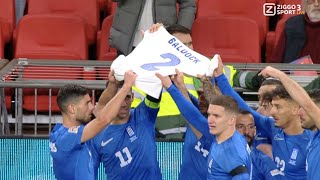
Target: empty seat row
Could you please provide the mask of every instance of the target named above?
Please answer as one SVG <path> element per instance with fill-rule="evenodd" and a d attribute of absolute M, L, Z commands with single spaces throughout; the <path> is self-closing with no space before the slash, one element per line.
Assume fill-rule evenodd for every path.
<path fill-rule="evenodd" d="M 110 27 L 112 23 L 112 16 L 106 17 L 101 27 L 101 31 L 98 31 L 99 27 L 99 3 L 104 5 L 114 12 L 117 3 L 107 0 L 102 2 L 99 0 L 95 1 L 89 0 L 70 0 L 66 1 L 60 0 L 28 0 L 28 15 L 48 14 L 52 14 L 81 19 L 85 25 L 85 31 L 88 45 L 94 43 L 98 38 L 97 59 L 106 60 L 104 59 L 112 60 L 116 55 L 116 51 L 108 46 L 106 39 L 108 39 Z M 275 36 L 275 32 L 268 32 L 268 18 L 262 14 L 263 3 L 270 2 L 265 0 L 259 1 L 244 0 L 242 1 L 233 0 L 226 2 L 218 0 L 198 0 L 197 3 L 198 8 L 197 15 L 197 19 L 209 16 L 234 16 L 248 18 L 253 20 L 258 24 L 259 30 L 259 46 L 264 48 L 265 37 L 266 35 L 266 55 L 268 60 L 274 47 L 274 43 L 276 42 Z M 14 13 L 14 0 L 2 0 L 0 3 L 0 21 L 2 28 L 2 37 L 4 44 L 10 40 L 12 32 L 15 27 L 15 17 L 8 15 Z M 300 0 L 281 0 L 277 3 L 288 4 L 298 4 Z M 18 49 L 14 57 L 21 57 Z M 281 20 L 290 16 L 282 16 Z M 247 34 L 245 37 L 253 39 Z M 14 47 L 19 47 L 20 43 L 19 43 Z M 60 57 L 57 53 L 56 58 Z M 248 11 L 248 7 L 250 7 L 250 11 Z M 88 55 L 83 56 L 88 58 Z M 16 37 L 17 33 L 13 35 Z M 5 9 L 2 7 L 8 7 Z M 55 49 L 51 47 L 52 50 Z"/>
<path fill-rule="evenodd" d="M 0 3 L 0 24 L 2 31 L 2 36 L 4 43 L 8 43 L 12 38 L 12 34 L 15 27 L 15 5 L 14 0 L 1 0 Z"/>
<path fill-rule="evenodd" d="M 215 16 L 211 17 L 198 17 L 195 21 L 193 25 L 192 32 L 193 44 L 195 51 L 208 57 L 212 58 L 214 54 L 220 54 L 224 62 L 238 62 L 257 63 L 261 62 L 260 52 L 259 27 L 257 23 L 253 20 L 248 18 L 243 17 L 231 16 Z"/>
<path fill-rule="evenodd" d="M 260 45 L 264 44 L 265 36 L 269 28 L 268 27 L 268 17 L 264 16 L 263 11 L 263 6 L 266 1 L 264 0 L 253 0 L 255 1 L 249 0 L 231 0 L 227 1 L 215 0 L 199 0 L 197 10 L 198 8 L 197 18 L 202 17 L 208 16 L 227 15 L 243 17 L 249 18 L 253 20 L 258 24 L 259 28 Z"/>
<path fill-rule="evenodd" d="M 85 22 L 81 19 L 71 16 L 66 16 L 55 14 L 47 14 L 43 15 L 27 15 L 22 18 L 19 23 L 16 33 L 17 39 L 15 45 L 15 58 L 50 59 L 88 59 L 88 45 L 86 35 L 86 29 Z"/>
<path fill-rule="evenodd" d="M 17 40 L 15 46 L 15 58 L 50 59 L 88 59 L 88 53 L 84 22 L 77 18 L 67 16 L 46 14 L 47 15 L 26 15 L 21 19 L 17 28 Z M 192 30 L 193 41 L 195 50 L 206 56 L 211 57 L 216 53 L 221 54 L 226 62 L 260 62 L 259 28 L 256 22 L 248 18 L 232 16 L 216 16 L 212 17 L 198 17 L 195 21 Z M 116 50 L 110 47 L 108 43 L 108 39 L 113 17 L 109 16 L 104 20 L 101 32 L 98 33 L 98 60 L 113 60 L 116 56 Z"/>

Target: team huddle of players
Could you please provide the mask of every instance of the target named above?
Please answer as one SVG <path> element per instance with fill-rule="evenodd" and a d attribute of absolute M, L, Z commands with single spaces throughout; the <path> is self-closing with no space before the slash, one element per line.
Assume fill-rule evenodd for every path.
<path fill-rule="evenodd" d="M 319 117 L 320 91 L 309 92 L 310 96 L 295 82 L 284 73 L 271 67 L 267 67 L 260 74 L 266 77 L 270 76 L 278 79 L 267 80 L 262 85 L 259 91 L 260 106 L 257 112 L 251 109 L 239 95 L 233 90 L 223 72 L 222 60 L 219 60 L 219 66 L 214 73 L 214 78 L 201 77 L 203 84 L 203 90 L 200 94 L 199 100 L 189 94 L 183 83 L 183 73 L 179 72 L 173 77 L 163 76 L 157 73 L 156 75 L 161 81 L 164 87 L 171 95 L 188 124 L 183 151 L 183 159 L 179 179 L 316 179 L 320 177 L 318 148 L 319 140 L 318 122 L 316 118 Z M 115 80 L 113 71 L 110 72 L 108 86 L 101 96 L 96 107 L 94 109 L 86 89 L 75 85 L 68 85 L 61 89 L 58 96 L 58 102 L 62 112 L 64 120 L 63 125 L 56 125 L 50 136 L 50 147 L 53 160 L 53 169 L 57 179 L 95 179 L 100 162 L 103 162 L 107 179 L 162 179 L 156 156 L 155 125 L 160 100 L 147 96 L 136 109 L 130 109 L 133 96 L 131 90 L 137 75 L 130 71 L 126 72 L 123 84 Z M 213 84 L 217 85 L 223 95 L 219 94 Z M 90 122 L 92 112 L 96 118 Z M 271 143 L 272 149 L 267 145 L 259 143 Z M 81 122 L 76 127 L 73 122 Z"/>
<path fill-rule="evenodd" d="M 258 92 L 260 105 L 257 111 L 252 110 L 241 97 L 232 88 L 223 72 L 222 60 L 220 58 L 218 68 L 214 70 L 213 77 L 198 77 L 202 81 L 203 87 L 199 91 L 199 100 L 188 92 L 183 81 L 183 73 L 176 70 L 176 75 L 169 77 L 156 73 L 157 77 L 161 80 L 163 87 L 171 96 L 182 114 L 188 123 L 183 149 L 183 157 L 179 175 L 179 179 L 183 180 L 210 179 L 299 179 L 320 179 L 319 139 L 320 118 L 320 91 L 316 90 L 307 93 L 303 88 L 284 73 L 271 67 L 267 67 L 259 74 L 264 77 L 274 77 L 264 81 Z M 162 178 L 156 154 L 155 129 L 155 123 L 161 99 L 156 99 L 148 95 L 134 110 L 130 108 L 133 100 L 132 87 L 138 75 L 128 70 L 124 76 L 124 82 L 116 81 L 113 69 L 109 74 L 107 87 L 102 93 L 96 106 L 94 108 L 87 90 L 81 86 L 73 85 L 68 85 L 60 89 L 57 97 L 57 101 L 63 117 L 63 124 L 57 124 L 50 135 L 50 152 L 53 159 L 53 171 L 57 179 L 96 179 L 99 165 L 103 162 L 107 179 L 154 180 Z M 92 113 L 96 117 L 91 120 Z"/>

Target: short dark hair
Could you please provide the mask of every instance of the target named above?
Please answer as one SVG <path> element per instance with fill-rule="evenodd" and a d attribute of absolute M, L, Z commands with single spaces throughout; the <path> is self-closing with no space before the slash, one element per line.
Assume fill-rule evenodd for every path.
<path fill-rule="evenodd" d="M 282 85 L 281 81 L 280 81 L 276 79 L 267 79 L 263 81 L 261 85 L 261 86 L 272 85 L 279 86 L 277 85 Z"/>
<path fill-rule="evenodd" d="M 226 111 L 232 112 L 238 114 L 239 112 L 239 108 L 237 103 L 232 97 L 228 96 L 221 95 L 217 95 L 213 97 L 212 97 L 210 101 L 210 104 L 213 105 L 221 106 L 225 108 L 225 112 Z"/>
<path fill-rule="evenodd" d="M 320 104 L 320 89 L 314 89 L 312 90 L 308 90 L 307 92 L 310 97 L 314 102 L 314 103 L 319 104 Z"/>
<path fill-rule="evenodd" d="M 247 115 L 251 114 L 251 112 L 247 110 L 240 109 L 239 112 L 239 114 L 243 115 Z"/>
<path fill-rule="evenodd" d="M 288 100 L 292 100 L 291 96 L 289 94 L 283 85 L 278 85 L 280 86 L 276 86 L 276 87 L 272 92 L 272 99 L 277 98 Z"/>
<path fill-rule="evenodd" d="M 64 85 L 59 91 L 57 97 L 57 103 L 61 112 L 66 112 L 66 107 L 68 103 L 78 101 L 79 99 L 87 94 L 88 94 L 88 89 L 85 88 L 79 85 Z"/>
<path fill-rule="evenodd" d="M 167 26 L 166 29 L 171 35 L 176 33 L 189 34 L 191 35 L 191 30 L 190 30 L 187 28 L 181 25 L 177 24 L 174 24 Z"/>
<path fill-rule="evenodd" d="M 272 102 L 273 95 L 272 91 L 270 92 L 266 92 L 262 94 L 261 94 L 260 98 L 261 96 L 261 103 L 268 103 L 268 104 Z"/>

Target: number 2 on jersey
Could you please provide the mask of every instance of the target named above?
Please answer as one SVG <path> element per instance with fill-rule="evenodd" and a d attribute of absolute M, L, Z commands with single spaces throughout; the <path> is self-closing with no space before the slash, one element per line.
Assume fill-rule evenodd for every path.
<path fill-rule="evenodd" d="M 173 54 L 169 53 L 164 53 L 166 54 L 161 54 L 160 56 L 165 59 L 170 59 L 170 61 L 168 62 L 154 63 L 144 64 L 140 66 L 142 68 L 146 70 L 151 71 L 160 70 L 155 66 L 175 66 L 179 64 L 181 63 L 179 62 L 181 62 L 179 58 Z"/>
<path fill-rule="evenodd" d="M 126 166 L 131 163 L 132 159 L 131 153 L 130 152 L 128 148 L 126 146 L 123 150 L 122 148 L 122 152 L 120 151 L 116 152 L 115 155 L 115 156 L 119 158 L 120 162 L 120 166 L 121 168 L 125 166 Z M 123 155 L 122 154 L 122 153 L 125 154 L 125 155 L 127 159 L 128 160 L 125 160 Z"/>

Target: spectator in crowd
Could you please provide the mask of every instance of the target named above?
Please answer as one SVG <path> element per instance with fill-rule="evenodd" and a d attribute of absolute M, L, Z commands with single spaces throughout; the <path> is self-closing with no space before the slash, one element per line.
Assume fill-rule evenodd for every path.
<path fill-rule="evenodd" d="M 274 160 L 279 170 L 285 175 L 287 179 L 306 179 L 307 176 L 305 163 L 306 159 L 306 150 L 305 148 L 309 142 L 313 134 L 311 131 L 302 129 L 300 123 L 300 119 L 298 115 L 299 106 L 289 95 L 285 90 L 283 86 L 277 86 L 273 92 L 272 103 L 272 107 L 270 113 L 272 117 L 267 117 L 262 115 L 251 109 L 239 95 L 230 86 L 225 76 L 222 74 L 215 78 L 218 86 L 223 94 L 234 97 L 238 102 L 241 109 L 249 111 L 253 115 L 257 129 L 261 129 L 272 141 L 272 149 Z M 219 67 L 223 66 L 220 58 Z"/>
<path fill-rule="evenodd" d="M 318 48 L 320 45 L 320 0 L 302 0 L 302 5 L 305 15 L 299 15 L 289 18 L 286 22 L 284 30 L 281 35 L 277 45 L 272 56 L 271 61 L 273 63 L 289 63 L 301 57 L 309 55 L 315 64 L 320 64 L 320 52 Z"/>
<path fill-rule="evenodd" d="M 125 81 L 124 85 L 114 97 L 101 109 L 101 113 L 94 119 L 90 122 L 94 107 L 91 102 L 91 99 L 86 88 L 76 85 L 67 85 L 61 88 L 57 96 L 57 102 L 62 114 L 63 120 L 63 124 L 57 124 L 52 131 L 50 135 L 50 151 L 53 161 L 53 168 L 54 174 L 57 179 L 95 179 L 93 166 L 95 163 L 93 158 L 91 155 L 91 139 L 95 136 L 108 125 L 116 115 L 115 111 L 120 110 L 120 102 L 125 98 L 127 93 L 135 81 L 136 75 L 129 71 L 125 73 Z"/>
<path fill-rule="evenodd" d="M 318 104 L 316 99 L 318 99 L 319 95 L 312 96 L 312 98 L 310 98 L 306 91 L 302 87 L 283 72 L 269 66 L 263 70 L 260 74 L 265 77 L 271 77 L 279 79 L 282 83 L 285 88 L 292 98 L 294 100 L 301 106 L 299 115 L 303 118 L 301 118 L 302 124 L 305 128 L 315 129 L 314 135 L 308 146 L 302 146 L 305 148 L 307 147 L 307 151 L 305 155 L 306 157 L 306 162 L 307 178 L 305 179 L 312 180 L 320 178 L 320 170 L 319 172 L 320 164 L 320 156 L 319 152 L 320 148 L 319 139 L 319 133 L 320 123 L 319 119 L 320 115 L 320 108 L 316 105 Z M 312 120 L 316 127 L 317 128 L 312 128 L 312 125 L 307 125 L 305 117 L 309 117 Z M 307 114 L 307 116 L 301 116 L 301 111 L 301 107 Z"/>
<path fill-rule="evenodd" d="M 114 17 L 113 23 L 110 32 L 110 45 L 118 50 L 118 54 L 122 54 L 127 55 L 141 42 L 142 38 L 141 31 L 144 31 L 148 29 L 155 23 L 161 23 L 165 25 L 178 24 L 182 25 L 189 29 L 191 29 L 195 17 L 196 9 L 196 5 L 195 0 L 137 0 L 133 1 L 125 0 L 112 0 L 117 3 L 117 8 Z M 176 6 L 177 2 L 179 6 L 178 10 Z"/>

